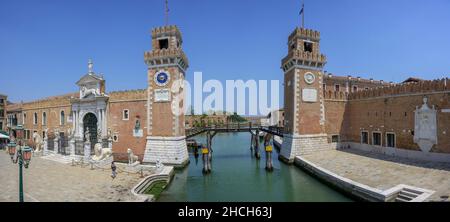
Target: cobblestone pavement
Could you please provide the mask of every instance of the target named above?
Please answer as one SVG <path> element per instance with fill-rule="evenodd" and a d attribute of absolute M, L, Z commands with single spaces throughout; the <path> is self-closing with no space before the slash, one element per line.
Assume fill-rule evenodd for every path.
<path fill-rule="evenodd" d="M 436 191 L 428 200 L 435 201 L 442 201 L 441 196 L 450 196 L 450 164 L 442 163 L 435 163 L 416 161 L 400 158 L 391 157 L 381 154 L 352 150 L 346 150 L 342 151 L 332 150 L 302 156 L 306 159 L 326 169 L 339 175 L 369 186 L 383 190 L 393 187 L 399 184 L 409 185 Z"/>
<path fill-rule="evenodd" d="M 118 174 L 114 181 L 111 177 L 111 170 L 101 169 L 90 170 L 90 166 L 73 166 L 56 162 L 38 157 L 33 157 L 28 169 L 23 168 L 25 201 L 58 202 L 85 202 L 134 201 L 135 199 L 129 190 L 141 180 L 140 174 L 122 172 L 118 166 Z M 0 202 L 14 202 L 18 201 L 18 164 L 13 164 L 4 150 L 0 150 Z"/>

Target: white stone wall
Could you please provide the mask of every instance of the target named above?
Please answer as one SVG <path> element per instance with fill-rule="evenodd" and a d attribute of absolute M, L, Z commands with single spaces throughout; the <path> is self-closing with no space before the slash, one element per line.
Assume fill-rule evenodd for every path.
<path fill-rule="evenodd" d="M 317 134 L 315 135 L 284 135 L 280 156 L 290 162 L 293 162 L 295 157 L 297 156 L 325 150 L 335 149 L 337 145 L 333 144 L 329 144 L 327 140 L 327 134 Z"/>
<path fill-rule="evenodd" d="M 342 142 L 341 145 L 342 147 L 347 148 L 360 150 L 368 152 L 373 152 L 382 154 L 390 156 L 411 159 L 416 160 L 436 162 L 441 162 L 450 163 L 450 154 L 439 153 L 427 152 L 411 150 L 403 149 L 388 147 L 384 147 L 358 143 L 350 142 Z"/>
<path fill-rule="evenodd" d="M 151 136 L 147 138 L 146 148 L 144 154 L 143 163 L 156 163 L 157 160 L 159 160 L 164 164 L 177 165 L 182 166 L 188 163 L 188 154 L 186 142 L 185 137 L 151 137 Z"/>

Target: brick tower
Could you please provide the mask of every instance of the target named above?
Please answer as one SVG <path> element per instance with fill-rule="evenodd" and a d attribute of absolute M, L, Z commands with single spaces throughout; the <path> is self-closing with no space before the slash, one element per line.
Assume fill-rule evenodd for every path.
<path fill-rule="evenodd" d="M 188 162 L 188 155 L 185 137 L 185 122 L 183 106 L 183 89 L 186 70 L 188 67 L 188 61 L 182 49 L 182 38 L 179 29 L 175 26 L 164 26 L 152 29 L 152 50 L 145 53 L 145 62 L 148 66 L 147 111 L 148 118 L 146 151 L 145 149 L 143 162 L 148 163 L 156 163 L 158 159 L 163 163 L 178 166 L 185 166 Z"/>
<path fill-rule="evenodd" d="M 295 156 L 322 149 L 328 148 L 327 139 L 325 132 L 325 117 L 323 96 L 322 89 L 323 74 L 322 70 L 326 62 L 326 57 L 320 53 L 320 32 L 302 28 L 296 28 L 288 38 L 288 54 L 282 61 L 282 68 L 284 72 L 284 93 L 285 115 L 285 133 L 281 151 L 280 159 L 290 163 L 294 161 Z"/>

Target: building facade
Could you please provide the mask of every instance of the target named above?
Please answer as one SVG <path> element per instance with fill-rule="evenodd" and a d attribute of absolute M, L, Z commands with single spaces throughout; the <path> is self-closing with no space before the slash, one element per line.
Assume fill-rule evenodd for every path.
<path fill-rule="evenodd" d="M 450 89 L 447 78 L 435 80 L 423 80 L 411 78 L 402 83 L 397 84 L 349 76 L 343 77 L 324 72 L 323 68 L 326 63 L 326 57 L 320 53 L 320 33 L 310 29 L 297 28 L 288 38 L 288 54 L 282 61 L 282 68 L 285 73 L 285 132 L 280 158 L 288 162 L 292 162 L 295 156 L 329 149 L 352 148 L 381 153 L 389 155 L 431 161 L 450 162 L 450 137 L 448 133 L 450 126 Z"/>
<path fill-rule="evenodd" d="M 0 131 L 4 131 L 6 129 L 7 121 L 7 113 L 6 109 L 7 105 L 7 96 L 5 95 L 0 94 Z"/>
<path fill-rule="evenodd" d="M 434 161 L 450 162 L 450 89 L 447 78 L 439 80 L 428 80 L 413 79 L 397 84 L 349 76 L 338 76 L 322 71 L 328 59 L 320 51 L 320 32 L 309 29 L 296 28 L 288 38 L 288 55 L 282 59 L 281 66 L 284 72 L 284 108 L 272 113 L 267 125 L 283 127 L 285 132 L 281 149 L 280 158 L 291 163 L 295 156 L 330 149 L 353 148 L 383 153 L 389 155 Z M 94 152 L 94 145 L 100 143 L 104 147 L 112 148 L 115 161 L 126 161 L 128 157 L 127 149 L 132 150 L 143 163 L 155 163 L 159 160 L 166 164 L 183 166 L 189 163 L 185 137 L 185 127 L 196 127 L 194 125 L 223 124 L 228 122 L 228 115 L 189 116 L 185 118 L 184 112 L 184 87 L 183 83 L 189 63 L 183 51 L 181 31 L 175 26 L 165 26 L 152 29 L 152 50 L 144 53 L 144 59 L 147 66 L 147 89 L 107 92 L 105 79 L 94 71 L 92 60 L 88 64 L 88 70 L 77 83 L 78 91 L 64 95 L 51 97 L 31 102 L 6 104 L 6 96 L 0 106 L 0 114 L 3 109 L 6 120 L 0 116 L 0 120 L 14 138 L 17 125 L 23 125 L 28 144 L 33 146 L 40 138 L 45 141 L 46 154 L 57 154 L 70 158 L 89 158 Z M 253 120 L 261 123 L 261 116 Z"/>

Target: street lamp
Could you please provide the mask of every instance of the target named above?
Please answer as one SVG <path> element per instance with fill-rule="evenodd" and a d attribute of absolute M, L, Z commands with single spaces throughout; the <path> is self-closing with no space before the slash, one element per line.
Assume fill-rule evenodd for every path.
<path fill-rule="evenodd" d="M 17 145 L 14 141 L 11 141 L 8 145 L 8 152 L 11 158 L 11 160 L 14 164 L 18 163 L 19 165 L 19 202 L 24 202 L 23 193 L 23 165 L 27 168 L 28 168 L 31 158 L 32 150 L 29 146 L 23 145 L 23 127 L 20 125 L 16 128 L 17 138 L 19 141 L 19 147 L 20 148 L 16 149 Z M 14 156 L 16 157 L 14 160 Z"/>

